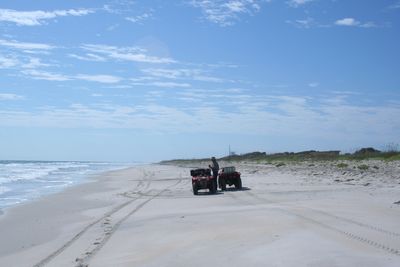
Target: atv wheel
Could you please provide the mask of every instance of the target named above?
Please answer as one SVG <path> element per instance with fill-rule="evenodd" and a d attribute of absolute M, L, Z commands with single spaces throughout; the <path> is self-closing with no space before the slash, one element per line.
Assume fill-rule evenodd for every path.
<path fill-rule="evenodd" d="M 221 185 L 221 190 L 224 191 L 226 190 L 226 182 L 223 178 L 221 182 L 220 181 Z"/>
<path fill-rule="evenodd" d="M 217 189 L 216 185 L 217 186 L 216 182 L 212 182 L 210 185 L 210 188 L 209 189 L 211 194 L 215 194 L 217 190 Z"/>
<path fill-rule="evenodd" d="M 242 189 L 242 183 L 241 178 L 238 178 L 238 179 L 235 184 L 236 189 Z"/>
<path fill-rule="evenodd" d="M 193 193 L 194 195 L 198 195 L 198 189 L 196 185 L 194 183 L 192 187 L 193 187 Z"/>

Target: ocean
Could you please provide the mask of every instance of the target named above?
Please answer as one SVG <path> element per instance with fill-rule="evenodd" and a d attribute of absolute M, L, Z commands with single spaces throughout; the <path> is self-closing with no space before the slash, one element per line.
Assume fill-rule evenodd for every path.
<path fill-rule="evenodd" d="M 0 160 L 0 214 L 2 209 L 28 201 L 33 200 L 44 195 L 58 192 L 69 186 L 85 182 L 88 176 L 106 171 L 120 169 L 134 165 L 135 164 L 119 163 L 97 162 L 61 161 L 10 161 Z"/>

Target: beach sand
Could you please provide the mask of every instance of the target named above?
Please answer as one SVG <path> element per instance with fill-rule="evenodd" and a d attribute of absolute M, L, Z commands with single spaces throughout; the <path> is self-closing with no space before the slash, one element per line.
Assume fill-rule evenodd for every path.
<path fill-rule="evenodd" d="M 107 173 L 94 177 L 90 182 L 70 188 L 60 193 L 48 196 L 10 209 L 0 216 L 0 266 L 216 266 L 374 266 L 400 266 L 400 205 L 394 203 L 400 200 L 399 163 L 368 162 L 371 167 L 367 172 L 350 165 L 340 169 L 329 163 L 307 163 L 280 166 L 243 163 L 235 165 L 242 174 L 243 190 L 229 189 L 214 195 L 204 193 L 194 196 L 191 189 L 190 166 L 147 165 Z"/>

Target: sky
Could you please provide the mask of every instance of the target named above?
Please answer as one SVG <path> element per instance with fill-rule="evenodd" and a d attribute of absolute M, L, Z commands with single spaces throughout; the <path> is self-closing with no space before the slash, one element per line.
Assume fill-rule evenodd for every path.
<path fill-rule="evenodd" d="M 57 1 L 45 0 L 28 1 L 14 0 L 0 2 L 0 159 L 43 160 L 82 160 L 154 162 L 165 159 L 225 156 L 230 149 L 238 154 L 255 151 L 276 152 L 312 150 L 336 150 L 351 152 L 358 148 L 371 146 L 381 149 L 400 142 L 400 0 L 199 0 L 136 0 Z"/>

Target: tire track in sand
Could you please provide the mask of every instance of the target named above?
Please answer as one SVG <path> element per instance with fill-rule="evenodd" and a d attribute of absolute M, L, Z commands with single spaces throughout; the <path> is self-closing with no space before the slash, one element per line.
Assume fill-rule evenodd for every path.
<path fill-rule="evenodd" d="M 173 184 L 166 187 L 161 190 L 156 194 L 146 200 L 142 203 L 137 206 L 132 210 L 126 214 L 120 219 L 112 226 L 108 230 L 103 238 L 99 241 L 94 243 L 94 246 L 89 249 L 89 251 L 84 252 L 83 256 L 77 258 L 75 267 L 85 267 L 89 266 L 90 259 L 94 257 L 97 252 L 100 251 L 112 236 L 118 229 L 123 222 L 124 222 L 131 216 L 144 207 L 148 203 L 162 194 L 170 188 L 178 185 L 183 180 L 179 180 Z"/>
<path fill-rule="evenodd" d="M 400 234 L 392 231 L 386 230 L 382 228 L 374 226 L 354 220 L 339 216 L 331 214 L 327 212 L 305 207 L 293 207 L 289 205 L 285 204 L 288 208 L 278 207 L 273 208 L 282 212 L 299 218 L 319 226 L 330 230 L 343 235 L 351 239 L 384 251 L 393 255 L 400 256 L 400 249 L 389 246 L 376 241 L 359 234 L 357 234 L 352 231 L 345 230 L 335 225 L 329 224 L 308 216 L 292 210 L 290 209 L 296 208 L 300 208 L 308 212 L 313 213 L 321 214 L 336 220 L 342 223 L 350 224 L 357 227 L 366 229 L 371 230 L 382 235 L 389 236 L 398 240 L 400 245 Z M 281 204 L 281 203 L 274 201 L 269 200 L 259 196 L 251 192 L 247 191 L 238 191 L 238 193 L 243 192 L 247 195 L 263 203 L 274 204 Z M 237 196 L 233 196 L 234 192 L 229 192 L 227 195 L 232 198 L 245 204 L 249 204 L 250 202 L 242 198 Z M 254 202 L 250 205 L 256 205 Z"/>
<path fill-rule="evenodd" d="M 76 234 L 68 241 L 59 248 L 37 263 L 32 266 L 35 267 L 41 267 L 47 264 L 53 259 L 59 255 L 73 244 L 89 230 L 96 225 L 103 221 L 107 222 L 107 218 L 108 218 L 122 209 L 142 197 L 140 195 L 131 199 L 119 205 L 99 218 L 89 224 Z M 133 190 L 139 189 L 143 187 L 139 192 L 150 187 L 151 181 L 150 179 L 140 179 L 142 180 L 138 182 Z M 144 172 L 143 178 L 149 177 L 145 172 Z M 129 191 L 122 194 L 123 195 L 131 191 Z"/>

